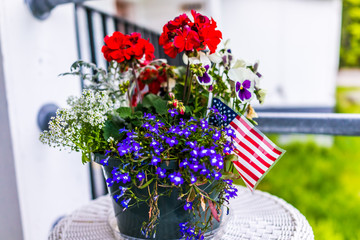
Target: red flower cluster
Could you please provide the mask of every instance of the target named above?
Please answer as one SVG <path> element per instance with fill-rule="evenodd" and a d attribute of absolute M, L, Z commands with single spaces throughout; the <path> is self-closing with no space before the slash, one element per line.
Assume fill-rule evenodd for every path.
<path fill-rule="evenodd" d="M 192 10 L 191 13 L 194 19 L 193 23 L 186 14 L 183 14 L 170 21 L 163 27 L 163 31 L 161 35 L 159 40 L 159 44 L 164 47 L 164 50 L 167 55 L 173 58 L 175 58 L 177 54 L 184 51 L 203 50 L 208 47 L 211 54 L 215 52 L 218 44 L 220 43 L 222 36 L 222 32 L 216 29 L 217 25 L 215 21 L 211 18 L 211 20 L 207 17 L 196 12 L 197 11 Z"/>
<path fill-rule="evenodd" d="M 154 58 L 154 47 L 149 41 L 142 38 L 140 33 L 133 33 L 129 35 L 125 35 L 120 32 L 114 32 L 112 36 L 106 36 L 104 39 L 105 44 L 102 48 L 102 51 L 106 60 L 109 62 L 113 60 L 117 61 L 119 63 L 126 61 L 133 60 L 131 59 L 136 59 L 141 60 L 145 54 L 145 59 L 149 61 Z"/>

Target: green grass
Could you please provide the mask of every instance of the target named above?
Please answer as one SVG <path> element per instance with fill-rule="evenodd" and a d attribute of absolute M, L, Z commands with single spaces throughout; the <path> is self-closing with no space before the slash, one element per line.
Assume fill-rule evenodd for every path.
<path fill-rule="evenodd" d="M 318 144 L 313 142 L 293 142 L 280 147 L 288 151 L 268 174 L 260 184 L 258 189 L 265 191 L 280 197 L 290 203 L 300 211 L 308 220 L 314 231 L 315 239 L 320 240 L 356 240 L 360 239 L 360 137 L 334 137 L 334 144 L 330 147 L 318 146 Z M 347 97 L 357 91 L 360 96 L 360 88 L 339 88 L 337 92 L 337 99 L 338 103 L 337 108 L 337 112 L 360 112 L 360 104 L 352 98 Z M 276 140 L 276 135 L 271 138 Z"/>

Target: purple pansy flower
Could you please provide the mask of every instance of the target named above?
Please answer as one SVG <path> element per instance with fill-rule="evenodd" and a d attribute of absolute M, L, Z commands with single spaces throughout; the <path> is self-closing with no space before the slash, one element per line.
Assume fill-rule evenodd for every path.
<path fill-rule="evenodd" d="M 242 101 L 246 101 L 251 99 L 252 95 L 252 94 L 249 90 L 251 87 L 251 81 L 247 79 L 242 82 L 242 83 L 238 81 L 237 83 L 236 81 L 236 87 L 235 89 L 237 93 L 237 97 Z"/>
<path fill-rule="evenodd" d="M 210 67 L 210 65 L 205 65 L 204 67 L 206 71 L 204 72 L 202 76 L 197 76 L 197 78 L 198 82 L 202 85 L 211 85 L 213 81 L 213 79 L 209 73 L 208 75 L 208 71 Z"/>

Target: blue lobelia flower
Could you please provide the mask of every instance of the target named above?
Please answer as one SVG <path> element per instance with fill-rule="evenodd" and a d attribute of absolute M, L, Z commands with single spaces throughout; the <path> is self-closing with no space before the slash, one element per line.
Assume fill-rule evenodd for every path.
<path fill-rule="evenodd" d="M 184 178 L 183 180 L 182 176 L 180 172 L 175 172 L 173 173 L 172 173 L 169 175 L 170 181 L 176 185 L 180 185 L 184 183 Z"/>
<path fill-rule="evenodd" d="M 127 146 L 121 146 L 117 148 L 119 155 L 119 156 L 123 156 L 129 152 L 129 147 Z"/>
<path fill-rule="evenodd" d="M 235 130 L 229 127 L 225 128 L 225 129 L 227 136 L 234 138 L 236 137 Z"/>
<path fill-rule="evenodd" d="M 232 152 L 233 148 L 233 146 L 229 143 L 231 142 L 227 142 L 224 146 L 223 152 L 229 154 Z"/>
<path fill-rule="evenodd" d="M 102 159 L 100 160 L 100 164 L 102 164 L 104 166 L 108 166 L 109 162 L 108 164 L 108 161 L 110 157 L 106 157 L 108 158 Z"/>
<path fill-rule="evenodd" d="M 113 198 L 114 198 L 117 203 L 121 197 L 121 195 L 114 195 Z"/>
<path fill-rule="evenodd" d="M 156 174 L 160 177 L 158 178 L 165 178 L 166 176 L 166 169 L 161 169 L 159 166 L 156 170 Z"/>
<path fill-rule="evenodd" d="M 231 186 L 229 189 L 226 189 L 224 190 L 226 194 L 225 195 L 226 199 L 230 200 L 228 199 L 233 198 L 237 196 L 238 189 L 235 187 Z"/>
<path fill-rule="evenodd" d="M 195 132 L 198 126 L 194 124 L 193 124 L 189 126 L 188 129 L 193 132 Z"/>
<path fill-rule="evenodd" d="M 207 175 L 211 174 L 210 170 L 204 167 L 200 170 L 200 174 L 203 175 L 207 176 Z"/>
<path fill-rule="evenodd" d="M 183 130 L 183 134 L 185 138 L 187 138 L 191 135 L 191 131 L 187 130 L 189 129 L 184 129 L 186 130 Z"/>
<path fill-rule="evenodd" d="M 122 173 L 124 174 L 120 174 L 120 179 L 123 183 L 124 184 L 131 181 L 131 176 L 130 178 L 129 173 Z"/>
<path fill-rule="evenodd" d="M 199 155 L 199 150 L 196 146 L 196 148 L 194 148 L 190 151 L 190 155 L 195 158 L 197 158 Z"/>
<path fill-rule="evenodd" d="M 191 148 L 197 148 L 197 141 L 192 141 L 194 142 L 191 141 L 187 141 L 189 142 L 184 143 Z"/>
<path fill-rule="evenodd" d="M 159 133 L 158 126 L 155 125 L 155 126 L 149 128 L 149 132 L 150 131 L 157 134 Z"/>
<path fill-rule="evenodd" d="M 146 114 L 148 113 L 144 113 L 144 114 L 143 118 L 153 121 L 157 120 L 156 119 L 156 116 L 151 114 L 151 113 Z"/>
<path fill-rule="evenodd" d="M 152 143 L 151 141 L 150 146 L 154 148 L 154 149 L 159 147 L 159 142 L 153 139 L 152 138 Z"/>
<path fill-rule="evenodd" d="M 201 165 L 200 165 L 197 163 L 191 163 L 193 164 L 189 164 L 189 168 L 195 172 L 197 172 L 200 168 L 201 170 Z"/>
<path fill-rule="evenodd" d="M 142 147 L 141 147 L 139 143 L 135 142 L 131 145 L 131 151 L 136 152 L 140 151 Z"/>
<path fill-rule="evenodd" d="M 197 179 L 192 173 L 191 175 L 191 179 L 190 177 L 191 184 L 192 184 L 196 183 Z"/>
<path fill-rule="evenodd" d="M 184 210 L 188 210 L 192 209 L 193 205 L 193 202 L 186 202 L 186 204 L 184 206 Z"/>
<path fill-rule="evenodd" d="M 233 180 L 229 179 L 224 179 L 223 181 L 229 185 L 232 185 L 233 184 Z"/>
<path fill-rule="evenodd" d="M 114 183 L 114 182 L 113 178 L 109 177 L 111 178 L 107 178 L 106 181 L 108 185 L 108 187 L 111 187 Z"/>
<path fill-rule="evenodd" d="M 151 163 L 150 164 L 155 166 L 162 161 L 161 160 L 161 159 L 155 156 L 153 156 L 151 160 Z"/>
<path fill-rule="evenodd" d="M 145 122 L 142 126 L 143 128 L 148 129 L 152 126 L 151 125 L 149 122 Z"/>
<path fill-rule="evenodd" d="M 209 155 L 210 152 L 209 149 L 208 149 L 203 146 L 201 146 L 201 148 L 199 150 L 199 157 L 201 158 Z"/>
<path fill-rule="evenodd" d="M 209 128 L 209 126 L 208 122 L 204 119 L 203 119 L 201 120 L 200 121 L 200 127 L 204 130 L 208 128 Z"/>
<path fill-rule="evenodd" d="M 220 139 L 221 135 L 221 131 L 219 131 L 215 129 L 214 133 L 212 134 L 212 138 L 213 140 L 218 141 Z"/>
<path fill-rule="evenodd" d="M 119 129 L 119 134 L 123 133 L 124 132 L 128 132 L 129 130 L 128 131 L 125 127 L 121 129 Z"/>
<path fill-rule="evenodd" d="M 179 114 L 176 109 L 169 109 L 168 111 L 171 115 L 171 117 L 175 117 L 174 116 Z"/>
<path fill-rule="evenodd" d="M 189 165 L 189 163 L 187 159 L 184 159 L 180 164 L 179 166 L 185 168 Z"/>
<path fill-rule="evenodd" d="M 174 147 L 173 146 L 178 144 L 178 141 L 175 136 L 174 136 L 170 138 L 166 138 L 166 142 L 170 147 Z"/>
<path fill-rule="evenodd" d="M 145 178 L 145 174 L 143 172 L 139 172 L 136 176 L 137 177 L 139 181 L 141 181 Z"/>
<path fill-rule="evenodd" d="M 212 175 L 213 176 L 215 180 L 221 180 L 219 179 L 223 176 L 222 175 L 220 172 L 214 171 Z"/>
<path fill-rule="evenodd" d="M 125 199 L 121 201 L 121 205 L 122 205 L 124 209 L 122 210 L 125 211 L 128 207 L 128 205 L 131 200 L 131 198 L 127 199 Z"/>

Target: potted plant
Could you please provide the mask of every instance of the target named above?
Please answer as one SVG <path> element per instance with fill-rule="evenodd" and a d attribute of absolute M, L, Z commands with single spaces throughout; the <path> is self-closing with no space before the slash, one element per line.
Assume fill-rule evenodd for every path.
<path fill-rule="evenodd" d="M 222 33 L 217 29 L 216 21 L 191 10 L 192 20 L 184 13 L 165 25 L 159 41 L 167 55 L 174 57 L 178 54 L 183 54 L 185 66 L 171 66 L 161 59 L 154 59 L 154 47 L 137 32 L 127 35 L 117 32 L 105 37 L 102 51 L 108 63 L 107 71 L 99 68 L 93 64 L 77 61 L 72 65 L 70 74 L 81 76 L 84 82 L 85 89 L 80 97 L 72 97 L 68 99 L 69 108 L 59 109 L 56 116 L 49 123 L 49 130 L 42 133 L 39 140 L 54 147 L 65 148 L 75 151 L 81 151 L 83 164 L 92 160 L 104 166 L 105 176 L 113 202 L 119 230 L 124 236 L 140 239 L 148 238 L 153 239 L 204 239 L 205 234 L 217 229 L 222 217 L 227 211 L 227 204 L 230 198 L 237 196 L 237 189 L 232 184 L 232 180 L 242 177 L 251 190 L 275 161 L 284 153 L 251 125 L 256 123 L 251 119 L 257 115 L 249 102 L 255 98 L 262 104 L 266 92 L 259 87 L 261 76 L 257 70 L 259 64 L 250 65 L 235 58 L 228 47 L 228 41 L 221 46 Z M 248 137 L 250 135 L 259 136 L 259 142 Z M 247 123 L 239 127 L 234 121 Z M 266 148 L 273 152 L 266 153 Z M 246 130 L 239 129 L 245 126 Z"/>

